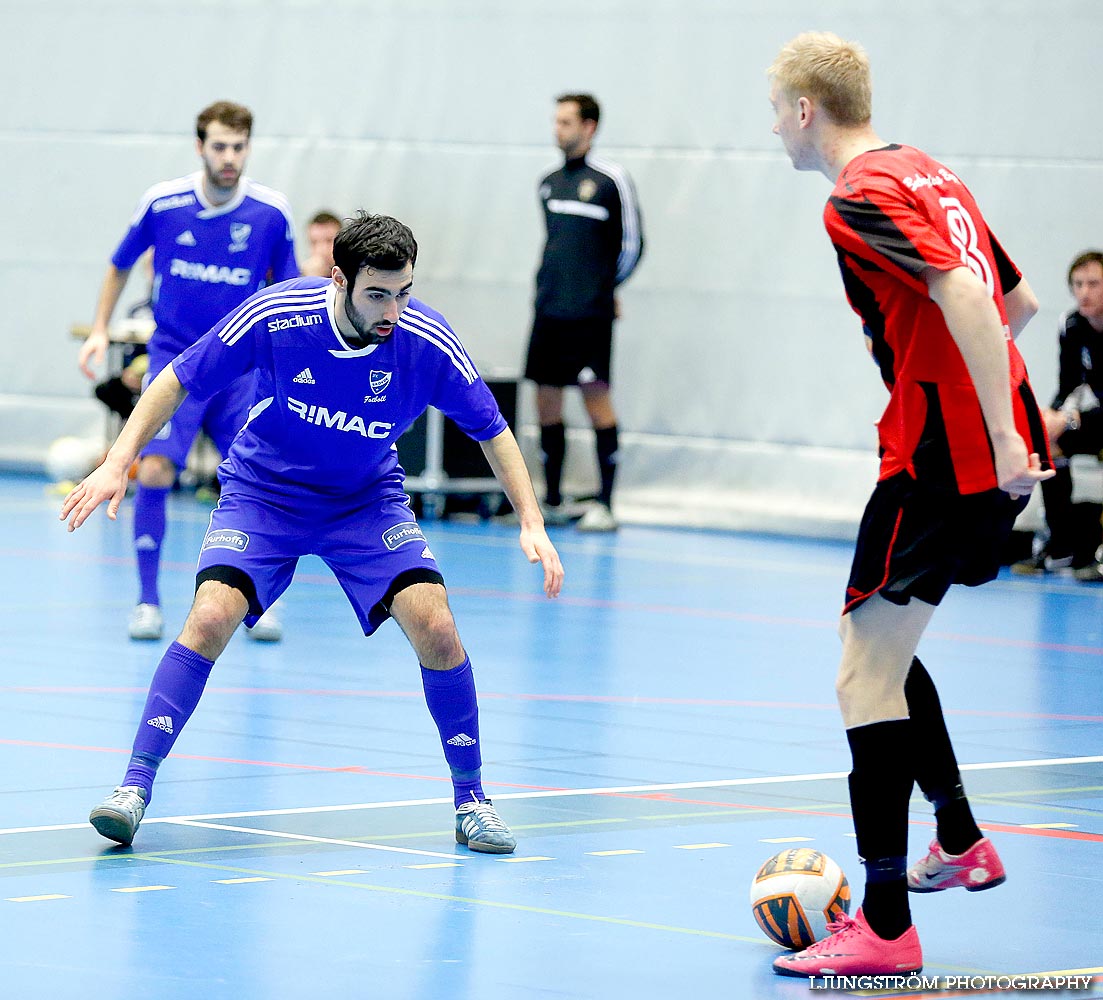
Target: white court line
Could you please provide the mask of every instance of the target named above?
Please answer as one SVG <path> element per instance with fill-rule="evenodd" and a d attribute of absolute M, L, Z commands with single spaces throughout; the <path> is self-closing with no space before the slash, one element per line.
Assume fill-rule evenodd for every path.
<path fill-rule="evenodd" d="M 311 842 L 419 856 L 445 859 L 451 861 L 455 861 L 455 854 L 449 854 L 348 840 L 274 831 L 181 819 L 163 821 L 179 825 L 224 831 L 244 833 L 281 839 Z"/>
<path fill-rule="evenodd" d="M 804 774 L 627 786 L 542 790 L 494 794 L 494 801 L 596 795 L 629 795 L 692 789 L 781 784 L 846 778 L 850 771 L 836 771 Z M 336 805 L 149 818 L 143 821 L 145 826 L 162 823 L 201 825 L 202 821 L 280 816 L 305 815 L 431 805 L 453 804 L 453 798 L 445 797 Z M 1103 763 L 1103 755 L 1097 756 L 1051 758 L 958 765 L 961 771 L 970 771 L 1092 764 Z M 1 829 L 0 835 L 62 831 L 87 829 L 87 822 Z M 264 834 L 268 832 L 244 827 L 243 832 Z"/>

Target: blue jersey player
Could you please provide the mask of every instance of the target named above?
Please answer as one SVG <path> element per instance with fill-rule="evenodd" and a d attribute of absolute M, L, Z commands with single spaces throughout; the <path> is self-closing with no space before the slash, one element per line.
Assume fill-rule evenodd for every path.
<path fill-rule="evenodd" d="M 102 363 L 108 339 L 107 326 L 134 263 L 152 246 L 154 275 L 152 306 L 156 328 L 149 345 L 149 379 L 154 378 L 176 355 L 193 344 L 222 317 L 262 287 L 297 276 L 290 209 L 284 196 L 243 176 L 250 143 L 253 116 L 246 107 L 222 101 L 205 108 L 197 118 L 197 149 L 203 165 L 199 172 L 155 185 L 143 195 L 125 236 L 114 253 L 102 287 L 91 332 L 80 353 L 79 364 L 86 375 L 94 377 L 88 361 Z M 252 398 L 252 375 L 201 401 L 189 398 L 141 454 L 135 503 L 134 536 L 139 576 L 139 598 L 128 627 L 132 639 L 161 639 L 163 624 L 158 585 L 161 546 L 165 531 L 167 495 L 200 429 L 207 432 L 223 456 L 246 418 Z M 270 641 L 281 637 L 278 624 L 271 615 L 249 634 Z"/>
<path fill-rule="evenodd" d="M 454 787 L 457 841 L 476 851 L 505 854 L 515 850 L 516 841 L 482 790 L 478 710 L 471 663 L 456 631 L 439 568 L 408 505 L 394 443 L 430 404 L 441 409 L 480 445 L 520 519 L 520 546 L 530 561 L 542 563 L 546 596 L 558 596 L 564 568 L 547 534 L 522 456 L 494 398 L 444 317 L 410 295 L 417 247 L 410 229 L 391 217 L 362 215 L 344 226 L 335 241 L 333 279 L 299 278 L 255 294 L 167 366 L 149 387 L 102 464 L 65 498 L 61 515 L 74 531 L 105 500 L 109 519 L 116 518 L 131 460 L 185 399 L 208 399 L 248 373 L 256 373 L 255 401 L 219 472 L 224 488 L 199 554 L 195 601 L 179 638 L 168 648 L 155 673 L 122 784 L 89 815 L 93 826 L 107 838 L 129 845 L 149 804 L 155 773 L 198 703 L 213 664 L 242 620 L 254 623 L 289 584 L 299 556 L 317 554 L 332 568 L 368 636 L 390 616 L 396 620 L 419 657 L 427 705 L 438 729 Z"/>

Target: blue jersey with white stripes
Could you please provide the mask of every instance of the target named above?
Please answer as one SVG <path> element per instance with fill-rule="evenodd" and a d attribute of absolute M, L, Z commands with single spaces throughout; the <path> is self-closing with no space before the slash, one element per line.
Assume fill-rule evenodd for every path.
<path fill-rule="evenodd" d="M 380 344 L 356 348 L 343 340 L 334 317 L 335 287 L 330 279 L 300 277 L 255 294 L 173 362 L 175 373 L 188 392 L 203 400 L 248 371 L 257 372 L 256 400 L 248 421 L 235 440 L 219 472 L 224 481 L 269 495 L 309 500 L 361 502 L 372 489 L 391 490 L 402 483 L 395 442 L 430 405 L 439 408 L 475 440 L 490 440 L 508 427 L 493 396 L 443 315 L 412 297 L 392 333 Z"/>
<path fill-rule="evenodd" d="M 201 172 L 154 185 L 143 196 L 111 261 L 117 269 L 129 270 L 149 247 L 154 249 L 153 317 L 156 323 L 153 345 L 174 356 L 195 342 L 231 310 L 264 286 L 298 276 L 294 251 L 293 222 L 286 197 L 243 176 L 231 201 L 214 206 L 204 196 Z"/>

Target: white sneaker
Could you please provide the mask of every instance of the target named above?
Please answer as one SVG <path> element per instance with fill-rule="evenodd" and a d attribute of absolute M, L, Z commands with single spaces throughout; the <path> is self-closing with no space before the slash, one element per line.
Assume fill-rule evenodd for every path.
<path fill-rule="evenodd" d="M 273 604 L 260 618 L 253 627 L 246 630 L 250 638 L 259 642 L 279 642 L 282 638 L 282 626 L 276 609 L 277 605 Z"/>
<path fill-rule="evenodd" d="M 619 526 L 609 507 L 599 502 L 592 505 L 578 522 L 576 526 L 577 530 L 584 532 L 615 532 Z"/>
<path fill-rule="evenodd" d="M 117 786 L 108 797 L 91 811 L 89 821 L 100 835 L 124 845 L 131 844 L 145 812 L 146 804 L 145 790 L 137 786 Z"/>
<path fill-rule="evenodd" d="M 504 854 L 514 853 L 516 846 L 516 840 L 508 827 L 500 817 L 489 798 L 480 801 L 476 800 L 462 804 L 458 809 L 456 815 L 456 842 L 474 851 L 483 853 Z"/>
<path fill-rule="evenodd" d="M 143 603 L 136 606 L 130 615 L 128 629 L 131 640 L 158 640 L 162 638 L 163 626 L 163 615 L 158 605 Z"/>

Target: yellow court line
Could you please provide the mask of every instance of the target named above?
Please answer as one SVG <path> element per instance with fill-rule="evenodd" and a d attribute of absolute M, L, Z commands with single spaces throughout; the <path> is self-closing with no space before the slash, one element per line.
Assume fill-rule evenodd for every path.
<path fill-rule="evenodd" d="M 240 868 L 146 854 L 143 860 L 179 866 L 235 873 L 239 875 L 265 876 L 273 879 L 326 886 L 337 886 L 399 896 L 458 903 L 495 909 L 592 922 L 699 937 L 746 943 L 774 948 L 764 937 L 750 937 L 723 932 L 659 924 L 616 917 L 547 908 L 438 893 L 399 887 L 387 886 L 333 879 L 320 879 L 309 876 Z"/>
<path fill-rule="evenodd" d="M 61 894 L 45 894 L 19 897 L 9 897 L 6 901 L 19 903 L 30 902 L 47 901 L 73 898 L 69 895 Z"/>
<path fill-rule="evenodd" d="M 145 886 L 125 887 L 113 888 L 108 891 L 122 893 L 137 893 L 166 890 L 172 890 L 178 888 L 174 886 L 164 885 L 149 885 Z"/>

